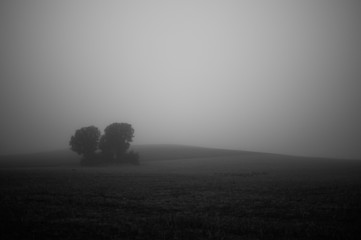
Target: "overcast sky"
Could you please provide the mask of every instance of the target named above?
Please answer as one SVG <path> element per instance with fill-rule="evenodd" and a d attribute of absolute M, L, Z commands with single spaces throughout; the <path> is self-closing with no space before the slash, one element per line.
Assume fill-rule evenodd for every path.
<path fill-rule="evenodd" d="M 0 130 L 0 153 L 28 152 L 67 148 L 70 137 L 78 128 L 95 124 L 101 131 L 111 122 L 129 122 L 135 128 L 135 144 L 170 143 L 251 150 L 311 156 L 347 157 L 361 157 L 361 1 L 305 0 L 301 1 L 213 0 L 152 1 L 82 0 L 2 0 L 0 4 L 0 105 L 1 109 Z"/>

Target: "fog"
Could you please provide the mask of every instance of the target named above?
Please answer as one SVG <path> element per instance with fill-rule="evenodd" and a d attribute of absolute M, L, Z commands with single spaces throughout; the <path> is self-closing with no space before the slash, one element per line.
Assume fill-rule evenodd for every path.
<path fill-rule="evenodd" d="M 313 156 L 361 158 L 361 66 L 361 1 L 288 1 L 231 1 L 195 0 L 169 1 L 64 0 L 60 1 L 40 0 L 9 0 L 0 2 L 0 105 L 1 109 L 0 130 L 0 154 L 41 151 L 67 148 L 70 137 L 79 127 L 94 125 L 102 130 L 112 122 L 127 122 L 133 125 L 135 132 L 134 144 L 154 144 L 158 143 L 179 144 Z"/>

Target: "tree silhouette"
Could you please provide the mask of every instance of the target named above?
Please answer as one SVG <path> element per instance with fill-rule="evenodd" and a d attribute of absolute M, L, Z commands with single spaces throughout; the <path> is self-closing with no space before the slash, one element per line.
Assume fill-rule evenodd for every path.
<path fill-rule="evenodd" d="M 75 152 L 80 155 L 83 155 L 85 159 L 89 159 L 93 157 L 96 150 L 97 150 L 100 134 L 100 132 L 98 128 L 94 126 L 87 126 L 89 127 L 84 127 L 77 130 L 76 129 L 75 135 L 71 137 L 69 144 L 71 146 L 71 150 Z"/>
<path fill-rule="evenodd" d="M 134 130 L 130 124 L 126 123 L 112 123 L 105 128 L 104 133 L 100 140 L 99 147 L 105 156 L 109 159 L 115 159 L 120 160 L 124 155 L 130 146 L 130 142 L 132 142 L 134 135 Z"/>

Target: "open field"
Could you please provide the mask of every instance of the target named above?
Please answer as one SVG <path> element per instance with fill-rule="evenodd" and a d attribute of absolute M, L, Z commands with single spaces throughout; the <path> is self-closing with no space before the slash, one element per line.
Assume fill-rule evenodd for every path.
<path fill-rule="evenodd" d="M 0 170 L 0 199 L 1 239 L 210 239 L 359 239 L 361 232 L 359 228 L 361 209 L 361 162 L 354 160 L 332 160 L 291 157 L 269 154 L 172 146 L 142 146 L 137 149 L 142 157 L 140 166 L 95 167 L 80 167 L 64 158 L 64 165 L 21 165 L 17 166 L 6 164 Z"/>

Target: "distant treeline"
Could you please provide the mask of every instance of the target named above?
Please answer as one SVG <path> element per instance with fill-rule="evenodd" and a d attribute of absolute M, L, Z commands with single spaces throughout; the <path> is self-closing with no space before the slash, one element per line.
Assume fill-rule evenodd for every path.
<path fill-rule="evenodd" d="M 71 150 L 82 156 L 83 155 L 82 164 L 87 165 L 98 165 L 110 163 L 129 163 L 137 165 L 139 164 L 139 154 L 133 151 L 129 151 L 129 148 L 134 136 L 134 130 L 130 124 L 126 123 L 113 123 L 104 128 L 104 133 L 102 136 L 99 129 L 94 126 L 83 127 L 76 130 L 74 135 L 71 138 L 69 144 L 71 146 Z"/>

